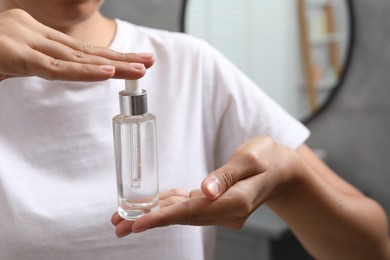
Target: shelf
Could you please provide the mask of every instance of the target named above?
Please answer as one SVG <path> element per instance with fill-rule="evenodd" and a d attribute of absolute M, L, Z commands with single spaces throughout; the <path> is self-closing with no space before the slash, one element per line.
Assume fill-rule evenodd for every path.
<path fill-rule="evenodd" d="M 321 96 L 323 96 L 323 92 L 329 91 L 337 82 L 337 78 L 341 71 L 340 50 L 339 50 L 341 43 L 345 42 L 343 32 L 338 30 L 338 25 L 335 16 L 334 9 L 338 7 L 340 3 L 333 0 L 298 0 L 298 14 L 300 30 L 301 45 L 303 64 L 304 77 L 305 83 L 304 85 L 308 100 L 309 106 L 312 112 L 316 111 L 320 104 Z M 323 48 L 326 52 L 319 49 L 317 48 Z M 324 60 L 323 55 L 327 55 Z M 332 74 L 329 73 L 331 70 Z"/>
<path fill-rule="evenodd" d="M 316 84 L 316 89 L 320 91 L 325 90 L 329 90 L 336 86 L 337 81 L 338 80 L 334 77 L 330 78 L 326 78 L 322 79 L 318 82 Z"/>
<path fill-rule="evenodd" d="M 310 8 L 321 8 L 325 6 L 326 5 L 330 5 L 334 6 L 338 5 L 337 1 L 331 0 L 306 0 L 306 6 Z"/>
<path fill-rule="evenodd" d="M 334 88 L 337 82 L 337 79 L 333 77 L 334 78 L 326 78 L 322 79 L 316 83 L 314 84 L 314 88 L 319 92 L 325 91 L 329 91 L 330 90 Z M 300 88 L 299 89 L 303 91 L 306 91 L 306 87 L 304 83 L 302 83 Z"/>
<path fill-rule="evenodd" d="M 309 42 L 313 45 L 327 45 L 331 43 L 341 43 L 345 42 L 345 40 L 342 33 L 336 33 L 332 34 L 321 36 L 312 37 Z"/>

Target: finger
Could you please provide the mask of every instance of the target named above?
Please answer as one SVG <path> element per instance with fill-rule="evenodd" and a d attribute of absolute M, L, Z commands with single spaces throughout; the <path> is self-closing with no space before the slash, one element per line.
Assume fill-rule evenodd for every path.
<path fill-rule="evenodd" d="M 188 200 L 189 194 L 187 191 L 180 189 L 173 189 L 171 190 L 165 191 L 160 193 L 160 207 L 164 207 L 183 202 L 186 200 Z M 115 226 L 117 226 L 120 222 L 125 220 L 117 213 L 119 212 L 115 212 L 112 217 L 111 219 L 111 223 Z"/>
<path fill-rule="evenodd" d="M 231 211 L 228 205 L 232 202 L 226 200 L 216 201 L 210 201 L 204 197 L 198 197 L 192 198 L 184 202 L 172 205 L 167 207 L 163 207 L 158 211 L 147 214 L 134 222 L 133 228 L 133 232 L 136 233 L 144 231 L 148 229 L 167 226 L 176 224 L 191 225 L 200 225 L 206 221 L 212 219 L 217 219 L 221 216 L 228 216 L 231 212 Z"/>
<path fill-rule="evenodd" d="M 237 173 L 237 170 L 233 168 L 230 164 L 227 164 L 222 167 L 211 173 L 201 184 L 201 188 L 206 197 L 211 200 L 214 200 L 220 196 L 240 179 Z"/>
<path fill-rule="evenodd" d="M 227 216 L 229 217 L 223 217 L 204 219 L 206 220 L 200 220 L 193 224 L 193 226 L 219 226 L 228 228 L 236 230 L 241 229 L 245 223 L 247 218 L 235 217 Z M 137 232 L 132 231 L 135 233 Z"/>
<path fill-rule="evenodd" d="M 176 209 L 177 205 L 173 205 L 173 206 L 162 208 L 158 211 L 149 213 L 138 219 L 133 223 L 132 230 L 134 233 L 138 233 L 154 228 L 159 227 L 163 227 L 167 226 L 181 223 L 182 219 L 182 215 L 185 215 L 185 213 Z M 165 210 L 169 208 L 172 211 Z M 176 212 L 173 214 L 170 212 Z"/>
<path fill-rule="evenodd" d="M 141 54 L 130 54 L 132 53 L 124 54 L 116 53 L 118 57 L 109 57 L 109 58 L 86 53 L 86 52 L 71 48 L 58 42 L 49 40 L 41 43 L 37 46 L 33 46 L 34 49 L 56 59 L 78 63 L 96 65 L 110 65 L 115 67 L 115 73 L 114 78 L 136 79 L 144 75 L 137 72 L 146 70 L 147 66 L 151 66 L 154 61 L 154 55 L 145 53 Z M 140 58 L 145 56 L 150 58 Z M 103 49 L 103 48 L 94 47 L 94 48 Z"/>
<path fill-rule="evenodd" d="M 185 222 L 160 225 L 150 225 L 152 220 L 150 220 L 160 214 L 154 211 L 153 215 L 150 213 L 144 216 L 142 220 L 140 219 L 135 221 L 132 226 L 132 233 L 140 233 L 154 228 L 163 227 L 175 224 L 189 225 L 196 226 L 220 226 L 229 228 L 237 230 L 241 228 L 245 223 L 247 218 L 227 216 L 225 217 L 210 217 L 206 219 L 202 219 L 194 220 L 190 223 L 189 222 L 183 223 Z M 145 218 L 151 218 L 148 220 Z"/>
<path fill-rule="evenodd" d="M 200 197 L 204 197 L 204 193 L 201 191 L 203 190 L 197 189 L 193 190 L 190 192 L 190 193 L 189 197 L 191 198 Z"/>
<path fill-rule="evenodd" d="M 72 38 L 67 35 L 52 29 L 53 28 L 46 27 L 45 30 L 46 38 L 53 41 L 61 43 L 66 46 L 70 47 L 71 49 L 79 51 L 83 53 L 106 58 L 112 60 L 127 62 L 142 63 L 144 64 L 146 68 L 151 67 L 154 63 L 154 55 L 150 53 L 141 53 L 137 54 L 133 53 L 123 53 L 117 52 L 108 48 L 99 47 L 88 44 L 81 43 Z"/>
<path fill-rule="evenodd" d="M 241 180 L 245 179 L 252 176 L 262 173 L 262 170 L 252 166 L 252 162 L 246 158 L 248 161 L 236 160 L 233 156 L 233 160 L 232 157 L 229 162 L 220 168 L 209 174 L 203 181 L 201 185 L 201 188 L 206 197 L 211 200 L 214 200 L 218 198 L 232 186 Z"/>
<path fill-rule="evenodd" d="M 130 221 L 124 220 L 120 222 L 119 222 L 117 226 L 116 225 L 115 233 L 119 239 L 130 234 L 134 232 L 132 232 L 132 227 L 134 223 L 134 221 Z"/>
<path fill-rule="evenodd" d="M 138 79 L 145 74 L 146 68 L 143 63 L 132 63 L 120 61 L 111 60 L 102 57 L 90 55 L 80 51 L 72 49 L 59 43 L 51 41 L 49 41 L 35 48 L 40 53 L 46 54 L 46 57 L 52 57 L 57 63 L 62 60 L 62 63 L 71 62 L 67 64 L 72 67 L 69 68 L 63 67 L 68 69 L 75 68 L 67 73 L 74 73 L 74 70 L 76 70 L 77 75 L 84 70 L 76 68 L 85 65 L 84 67 L 96 65 L 108 65 L 115 68 L 115 74 L 109 76 L 111 77 L 129 79 Z M 49 69 L 51 68 L 42 67 L 41 70 Z M 132 60 L 138 60 L 137 58 Z M 107 74 L 103 75 L 107 77 Z M 84 79 L 84 75 L 83 77 L 80 79 Z M 107 79 L 104 76 L 103 79 Z M 77 66 L 75 65 L 80 64 Z"/>
<path fill-rule="evenodd" d="M 161 210 L 147 214 L 134 222 L 133 228 L 133 232 L 138 233 L 152 228 L 169 226 L 169 225 L 186 223 L 190 224 L 197 220 L 195 219 L 190 219 L 192 215 L 193 210 L 190 201 L 188 201 L 183 203 L 177 204 L 167 207 L 159 208 Z"/>
<path fill-rule="evenodd" d="M 119 212 L 115 212 L 111 218 L 111 223 L 115 226 L 116 226 L 122 221 L 123 221 L 125 220 L 121 217 L 120 216 L 118 213 Z"/>
<path fill-rule="evenodd" d="M 82 64 L 60 60 L 49 57 L 43 57 L 39 55 L 35 55 L 38 57 L 32 61 L 28 62 L 29 70 L 30 75 L 34 75 L 49 80 L 57 80 L 80 81 L 100 81 L 108 79 L 113 77 L 115 73 L 115 67 L 108 65 L 96 65 Z M 140 75 L 145 75 L 141 70 Z"/>
<path fill-rule="evenodd" d="M 53 58 L 35 51 L 30 54 L 31 58 L 25 64 L 26 73 L 44 78 L 50 80 L 58 80 L 81 81 L 96 81 L 105 80 L 113 77 L 115 73 L 115 67 L 110 65 L 98 65 L 82 64 Z M 131 79 L 137 79 L 141 77 L 145 74 L 146 70 L 144 66 L 140 67 L 132 66 L 132 77 L 128 77 Z"/>
<path fill-rule="evenodd" d="M 34 48 L 33 49 L 43 53 L 53 58 L 87 64 L 104 65 L 108 64 L 114 66 L 118 68 L 122 66 L 128 66 L 129 62 L 136 63 L 140 60 L 136 54 L 129 54 L 132 58 L 127 60 L 123 57 L 127 54 L 123 54 L 117 59 L 112 59 L 104 57 L 98 55 L 90 54 L 82 50 L 74 49 L 55 41 L 50 40 L 42 41 L 42 40 L 30 47 Z"/>
<path fill-rule="evenodd" d="M 172 189 L 170 190 L 164 191 L 159 194 L 161 200 L 165 199 L 169 197 L 174 196 L 189 197 L 189 192 L 186 191 L 182 189 Z"/>
<path fill-rule="evenodd" d="M 160 208 L 168 207 L 172 205 L 182 203 L 188 200 L 189 199 L 188 197 L 176 196 L 171 196 L 159 201 L 161 202 L 159 204 Z"/>

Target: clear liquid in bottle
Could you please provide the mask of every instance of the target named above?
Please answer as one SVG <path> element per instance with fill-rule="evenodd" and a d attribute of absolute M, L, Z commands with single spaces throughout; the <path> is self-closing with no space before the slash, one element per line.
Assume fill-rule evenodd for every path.
<path fill-rule="evenodd" d="M 146 113 L 141 115 L 129 116 L 120 114 L 113 118 L 114 142 L 117 178 L 118 202 L 118 212 L 121 217 L 128 220 L 134 220 L 149 212 L 159 209 L 159 185 L 158 170 L 157 147 L 155 116 L 150 113 Z"/>

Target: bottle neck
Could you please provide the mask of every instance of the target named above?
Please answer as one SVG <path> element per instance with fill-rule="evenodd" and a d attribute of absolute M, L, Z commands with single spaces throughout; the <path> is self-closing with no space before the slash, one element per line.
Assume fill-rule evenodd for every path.
<path fill-rule="evenodd" d="M 147 105 L 147 92 L 144 90 L 142 90 L 142 93 L 135 95 L 130 95 L 122 91 L 119 93 L 120 101 L 120 110 L 121 114 L 128 116 L 133 116 L 140 115 L 144 114 L 148 112 Z"/>

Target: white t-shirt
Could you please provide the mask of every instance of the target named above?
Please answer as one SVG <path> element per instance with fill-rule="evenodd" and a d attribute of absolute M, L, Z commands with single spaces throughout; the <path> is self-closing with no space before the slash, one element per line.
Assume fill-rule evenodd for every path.
<path fill-rule="evenodd" d="M 205 232 L 206 228 L 182 226 L 161 228 L 117 239 L 109 219 L 117 207 L 115 172 L 111 120 L 119 111 L 118 92 L 124 88 L 124 80 L 110 80 L 103 82 L 83 83 L 48 81 L 35 77 L 6 79 L 0 83 L 0 259 L 78 260 L 125 259 L 184 259 L 188 260 L 211 259 L 213 243 L 212 232 Z M 265 134 L 294 149 L 305 141 L 309 133 L 303 125 L 291 117 L 272 101 L 252 82 L 216 51 L 204 42 L 187 35 L 162 31 L 140 27 L 117 20 L 117 33 L 110 48 L 123 52 L 155 52 L 156 62 L 140 82 L 141 87 L 148 91 L 149 112 L 155 113 L 157 120 L 160 184 L 160 190 L 180 187 L 188 190 L 198 188 L 207 174 L 225 162 L 235 147 L 251 136 Z"/>

